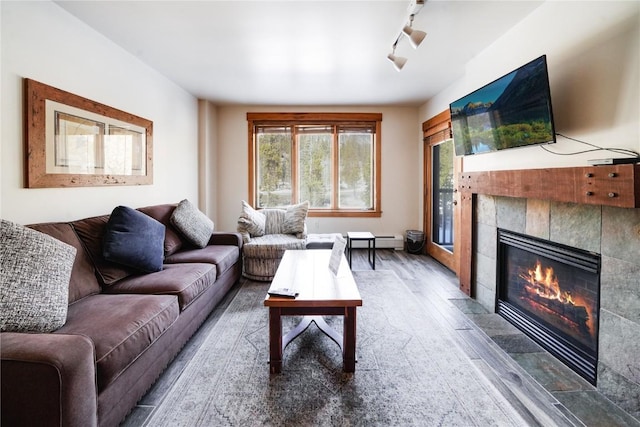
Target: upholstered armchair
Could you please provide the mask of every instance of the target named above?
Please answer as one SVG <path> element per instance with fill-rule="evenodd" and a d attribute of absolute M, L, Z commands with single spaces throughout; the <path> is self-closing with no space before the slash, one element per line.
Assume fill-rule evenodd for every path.
<path fill-rule="evenodd" d="M 284 252 L 291 249 L 305 249 L 307 233 L 306 220 L 309 204 L 305 202 L 282 209 L 271 208 L 258 210 L 253 209 L 247 202 L 242 201 L 242 212 L 238 220 L 237 231 L 243 236 L 243 276 L 253 280 L 264 281 L 269 281 L 273 279 Z"/>

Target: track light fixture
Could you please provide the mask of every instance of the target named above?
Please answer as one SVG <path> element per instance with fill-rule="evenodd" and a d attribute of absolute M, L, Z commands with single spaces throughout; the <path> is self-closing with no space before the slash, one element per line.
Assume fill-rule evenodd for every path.
<path fill-rule="evenodd" d="M 387 57 L 393 64 L 395 68 L 398 72 L 401 71 L 407 60 L 407 58 L 395 56 L 395 49 L 397 44 L 397 40 L 393 45 L 393 49 L 392 53 L 387 56 Z"/>
<path fill-rule="evenodd" d="M 412 28 L 414 18 L 422 8 L 424 4 L 424 0 L 411 0 L 408 8 L 409 16 L 409 20 L 407 24 L 403 26 L 395 41 L 392 45 L 392 53 L 387 56 L 387 57 L 393 64 L 397 71 L 400 71 L 404 66 L 407 60 L 407 58 L 395 56 L 395 51 L 398 43 L 402 37 L 406 37 L 409 41 L 410 45 L 415 49 L 420 45 L 425 38 L 427 34 L 426 32 L 418 30 Z"/>
<path fill-rule="evenodd" d="M 418 30 L 414 30 L 412 27 L 414 16 L 415 15 L 411 15 L 410 18 L 409 25 L 404 26 L 402 32 L 406 36 L 407 36 L 412 47 L 416 49 L 424 39 L 426 37 L 427 33 L 423 31 Z"/>

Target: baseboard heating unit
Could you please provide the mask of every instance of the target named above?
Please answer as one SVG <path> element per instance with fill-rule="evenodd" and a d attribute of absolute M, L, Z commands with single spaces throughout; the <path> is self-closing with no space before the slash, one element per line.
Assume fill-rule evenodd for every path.
<path fill-rule="evenodd" d="M 404 250 L 404 240 L 402 235 L 375 235 L 376 243 L 376 249 L 387 249 Z M 353 248 L 367 248 L 367 241 L 353 241 Z"/>

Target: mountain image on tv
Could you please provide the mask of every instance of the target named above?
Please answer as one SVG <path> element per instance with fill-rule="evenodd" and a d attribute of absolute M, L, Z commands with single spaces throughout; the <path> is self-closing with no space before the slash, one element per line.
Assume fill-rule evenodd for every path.
<path fill-rule="evenodd" d="M 554 142 L 555 138 L 545 55 L 537 59 L 456 101 L 450 105 L 453 132 L 456 155 L 467 155 L 535 144 Z"/>

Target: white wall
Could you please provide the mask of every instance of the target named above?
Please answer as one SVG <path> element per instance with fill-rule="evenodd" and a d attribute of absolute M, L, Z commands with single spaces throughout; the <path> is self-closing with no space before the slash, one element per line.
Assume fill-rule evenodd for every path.
<path fill-rule="evenodd" d="M 287 107 L 218 106 L 218 121 L 217 144 L 218 192 L 216 227 L 220 229 L 235 229 L 241 209 L 241 200 L 248 198 L 248 126 L 246 116 L 246 112 L 359 112 L 382 113 L 382 209 L 383 213 L 381 218 L 308 218 L 307 225 L 311 233 L 359 231 L 370 231 L 376 234 L 403 234 L 408 229 L 414 229 L 420 226 L 419 208 L 421 204 L 420 193 L 422 187 L 418 143 L 421 139 L 421 128 L 418 123 L 417 108 L 401 107 L 329 108 Z"/>
<path fill-rule="evenodd" d="M 422 122 L 447 108 L 449 103 L 543 54 L 547 55 L 553 110 L 557 132 L 600 146 L 624 148 L 640 152 L 640 2 L 636 1 L 569 1 L 547 1 L 468 64 L 463 77 L 421 107 L 419 115 Z M 603 151 L 571 156 L 560 156 L 549 154 L 539 147 L 526 147 L 464 158 L 464 171 L 553 167 L 586 166 L 589 159 L 621 156 Z M 545 147 L 558 152 L 569 153 L 590 148 L 558 136 L 558 143 Z"/>
<path fill-rule="evenodd" d="M 198 111 L 199 115 L 198 122 L 198 148 L 199 170 L 198 176 L 199 184 L 199 196 L 200 202 L 199 207 L 205 214 L 211 218 L 217 218 L 217 184 L 218 180 L 217 153 L 217 107 L 209 101 L 203 100 L 198 100 Z"/>
<path fill-rule="evenodd" d="M 3 90 L 1 90 L 1 86 L 2 70 L 3 59 L 1 54 L 2 50 L 2 42 L 3 38 L 1 28 L 2 30 L 2 7 L 0 3 L 0 98 L 2 97 Z M 2 218 L 2 206 L 3 206 L 1 194 L 3 181 L 1 172 L 4 168 L 0 169 L 0 218 Z M 3 104 L 0 99 L 0 114 L 0 118 L 4 117 L 3 112 Z M 3 165 L 1 161 L 3 157 L 2 154 L 2 144 L 0 143 L 0 166 Z M 2 124 L 3 120 L 0 119 L 0 142 L 2 137 Z"/>
<path fill-rule="evenodd" d="M 136 207 L 169 202 L 177 202 L 184 198 L 196 201 L 198 197 L 198 156 L 197 137 L 198 131 L 197 100 L 161 75 L 50 1 L 26 2 L 2 2 L 1 7 L 1 123 L 0 214 L 2 218 L 25 224 L 34 222 L 71 220 L 110 212 L 117 205 Z M 154 185 L 40 189 L 26 189 L 23 180 L 24 173 L 22 80 L 24 76 L 153 121 L 154 169 Z"/>

